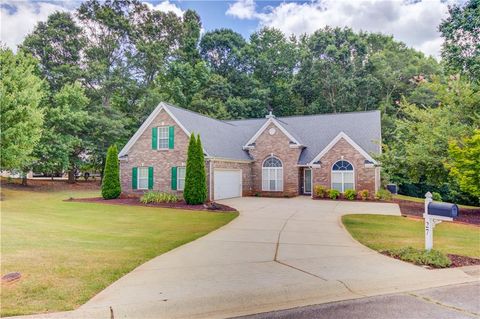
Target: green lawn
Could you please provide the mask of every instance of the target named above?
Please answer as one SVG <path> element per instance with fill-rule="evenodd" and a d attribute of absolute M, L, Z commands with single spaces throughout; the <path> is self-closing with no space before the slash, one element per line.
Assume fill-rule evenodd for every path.
<path fill-rule="evenodd" d="M 410 201 L 415 202 L 424 203 L 425 199 L 426 198 L 419 198 L 405 195 L 397 194 L 398 195 L 393 195 L 393 198 L 396 199 Z M 478 208 L 476 209 L 480 208 L 475 206 L 461 205 L 457 205 L 461 208 L 473 209 Z"/>
<path fill-rule="evenodd" d="M 238 213 L 217 213 L 88 203 L 66 202 L 62 200 L 71 197 L 87 197 L 98 196 L 98 192 L 86 191 L 45 192 L 20 191 L 3 188 L 3 194 L 1 224 L 1 274 L 17 271 L 22 273 L 22 280 L 12 284 L 2 284 L 1 297 L 1 316 L 68 310 L 76 308 L 111 283 L 147 260 L 206 234 L 234 219 Z"/>
<path fill-rule="evenodd" d="M 420 249 L 424 248 L 424 220 L 416 220 L 403 217 L 379 215 L 371 215 L 346 215 L 342 217 L 343 223 L 352 236 L 361 243 L 375 250 L 380 251 L 401 248 L 409 246 Z M 480 258 L 480 227 L 444 222 L 436 226 L 434 233 L 434 249 L 438 250 L 444 253 L 449 253 L 473 257 Z"/>

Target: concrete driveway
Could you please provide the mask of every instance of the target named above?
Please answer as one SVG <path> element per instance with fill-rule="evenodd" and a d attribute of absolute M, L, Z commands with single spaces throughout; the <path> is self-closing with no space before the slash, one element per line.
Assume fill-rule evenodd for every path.
<path fill-rule="evenodd" d="M 342 225 L 340 219 L 341 215 L 349 213 L 365 213 L 399 215 L 399 208 L 396 204 L 327 201 L 315 201 L 305 197 L 286 199 L 254 198 L 250 197 L 222 201 L 240 210 L 240 216 L 228 225 L 202 238 L 164 254 L 140 266 L 101 292 L 77 310 L 69 313 L 63 313 L 63 317 L 87 317 L 110 318 L 110 306 L 116 318 L 221 318 L 322 303 L 479 280 L 459 269 L 429 270 L 383 256 L 361 245 L 351 238 Z"/>

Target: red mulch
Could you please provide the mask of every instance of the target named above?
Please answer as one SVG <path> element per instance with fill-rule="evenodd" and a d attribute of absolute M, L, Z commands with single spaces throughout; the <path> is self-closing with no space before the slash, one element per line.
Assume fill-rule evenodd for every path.
<path fill-rule="evenodd" d="M 423 218 L 424 210 L 424 204 L 422 203 L 415 202 L 397 199 L 392 200 L 399 204 L 402 215 L 415 217 L 419 218 Z M 470 209 L 459 207 L 459 216 L 452 222 L 479 225 L 480 225 L 480 208 L 474 208 Z"/>
<path fill-rule="evenodd" d="M 147 207 L 155 207 L 168 208 L 188 210 L 205 211 L 222 212 L 228 212 L 237 211 L 237 210 L 229 206 L 213 202 L 197 205 L 189 205 L 183 200 L 173 203 L 156 203 L 144 204 L 139 201 L 139 198 L 133 197 L 123 197 L 115 199 L 106 200 L 100 197 L 93 198 L 80 198 L 76 199 L 72 198 L 66 201 L 83 202 L 89 202 L 105 204 L 118 205 L 142 206 Z"/>
<path fill-rule="evenodd" d="M 480 265 L 480 259 L 452 254 L 447 254 L 452 263 L 451 267 L 458 267 L 467 266 Z"/>

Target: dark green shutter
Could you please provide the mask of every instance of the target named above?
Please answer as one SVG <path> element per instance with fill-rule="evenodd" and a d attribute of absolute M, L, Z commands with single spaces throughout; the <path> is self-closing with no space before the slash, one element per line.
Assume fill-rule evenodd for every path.
<path fill-rule="evenodd" d="M 134 190 L 138 188 L 137 185 L 137 167 L 133 167 L 132 170 L 132 189 L 134 189 Z"/>
<path fill-rule="evenodd" d="M 154 172 L 153 167 L 149 167 L 148 170 L 148 189 L 153 189 L 154 177 Z"/>
<path fill-rule="evenodd" d="M 171 170 L 171 189 L 173 190 L 177 190 L 177 167 L 172 167 Z"/>
<path fill-rule="evenodd" d="M 170 126 L 169 129 L 169 149 L 174 149 L 174 126 Z"/>
<path fill-rule="evenodd" d="M 157 149 L 158 145 L 158 129 L 157 127 L 153 127 L 152 130 L 152 149 L 155 150 Z"/>

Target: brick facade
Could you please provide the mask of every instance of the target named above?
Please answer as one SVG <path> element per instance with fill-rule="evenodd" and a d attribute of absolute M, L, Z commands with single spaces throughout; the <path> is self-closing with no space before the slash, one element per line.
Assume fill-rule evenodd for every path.
<path fill-rule="evenodd" d="M 249 150 L 249 154 L 253 158 L 253 162 L 215 159 L 206 159 L 207 185 L 210 200 L 214 198 L 214 180 L 210 180 L 215 169 L 242 169 L 242 195 L 282 196 L 296 196 L 303 192 L 303 168 L 297 165 L 300 154 L 302 149 L 291 145 L 290 140 L 281 130 L 272 123 L 258 137 L 253 148 Z M 189 137 L 168 114 L 166 111 L 162 110 L 129 150 L 127 158 L 120 160 L 120 178 L 123 192 L 141 194 L 144 190 L 132 190 L 132 167 L 154 167 L 154 181 L 153 190 L 165 192 L 175 192 L 181 196 L 181 191 L 171 191 L 171 166 L 185 166 L 186 162 Z M 355 190 L 368 189 L 373 195 L 380 182 L 379 168 L 373 168 L 365 167 L 365 158 L 344 139 L 340 139 L 334 147 L 320 159 L 321 163 L 320 167 L 314 167 L 312 171 L 313 187 L 319 184 L 331 189 L 331 169 L 333 164 L 342 158 L 348 161 L 354 166 L 355 184 Z M 273 155 L 282 161 L 283 167 L 283 192 L 262 192 L 262 166 L 265 159 Z M 174 126 L 174 149 L 162 150 L 153 150 L 151 145 L 152 128 L 160 126 Z M 274 134 L 269 133 L 272 128 L 276 130 Z"/>
<path fill-rule="evenodd" d="M 351 163 L 354 168 L 354 174 L 355 190 L 359 191 L 362 190 L 367 189 L 372 196 L 378 188 L 379 168 L 365 166 L 365 157 L 344 139 L 342 137 L 320 160 L 320 167 L 314 167 L 312 171 L 313 187 L 316 185 L 322 185 L 329 189 L 331 188 L 331 172 L 333 164 L 338 161 L 343 159 Z"/>
<path fill-rule="evenodd" d="M 189 138 L 185 133 L 163 109 L 143 133 L 129 151 L 127 159 L 120 160 L 120 175 L 122 191 L 126 193 L 136 193 L 140 194 L 144 192 L 143 190 L 132 190 L 132 167 L 154 167 L 154 182 L 153 189 L 165 192 L 176 192 L 171 190 L 171 167 L 176 166 L 186 166 L 187 153 Z M 152 128 L 159 126 L 174 126 L 174 149 L 160 150 L 153 150 L 151 141 L 152 137 Z"/>
<path fill-rule="evenodd" d="M 263 195 L 270 196 L 295 196 L 299 194 L 299 168 L 297 165 L 301 149 L 290 146 L 290 140 L 275 124 L 270 124 L 260 135 L 255 142 L 255 146 L 249 153 L 255 161 L 252 164 L 252 174 L 253 192 Z M 265 159 L 273 155 L 283 162 L 283 192 L 266 192 L 262 191 L 262 166 Z M 275 129 L 275 134 L 271 135 L 269 132 L 271 128 Z"/>

